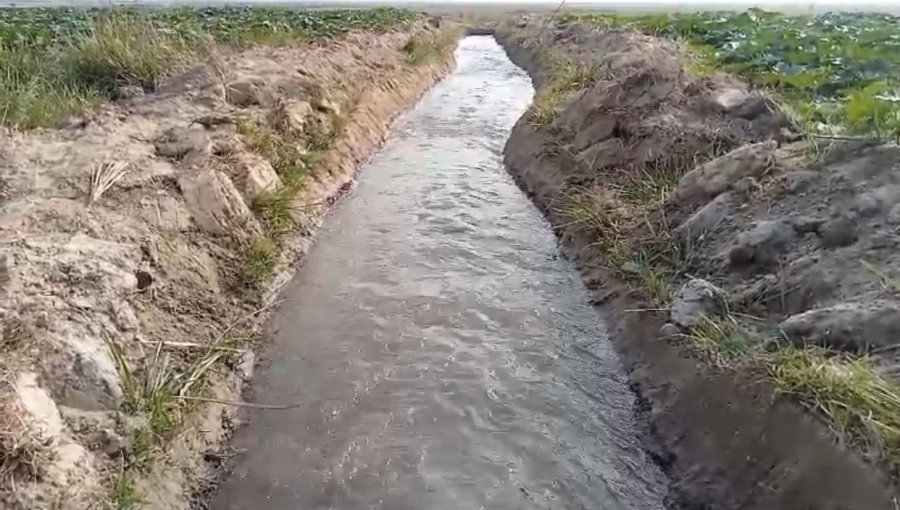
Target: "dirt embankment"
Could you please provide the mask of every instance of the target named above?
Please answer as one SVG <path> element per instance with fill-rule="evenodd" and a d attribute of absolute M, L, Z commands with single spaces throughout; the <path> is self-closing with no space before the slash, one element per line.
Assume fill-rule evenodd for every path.
<path fill-rule="evenodd" d="M 416 45 L 438 33 L 434 26 L 421 22 L 384 33 L 355 32 L 334 40 L 299 47 L 263 48 L 215 55 L 162 84 L 154 94 L 123 90 L 128 97 L 73 120 L 66 129 L 0 133 L 2 212 L 0 226 L 0 307 L 3 317 L 0 369 L 0 506 L 7 508 L 183 508 L 191 491 L 208 473 L 202 454 L 219 442 L 234 423 L 236 407 L 207 400 L 238 401 L 242 381 L 253 368 L 251 337 L 278 287 L 290 276 L 292 264 L 304 253 L 329 204 L 352 182 L 356 169 L 381 142 L 392 121 L 452 67 L 452 45 L 433 55 Z"/>
<path fill-rule="evenodd" d="M 668 507 L 691 509 L 893 509 L 897 491 L 887 473 L 892 467 L 888 433 L 854 434 L 867 426 L 866 407 L 832 391 L 849 380 L 851 396 L 867 387 L 851 377 L 843 356 L 891 346 L 900 340 L 898 304 L 889 274 L 898 269 L 896 221 L 900 211 L 896 172 L 900 149 L 887 145 L 830 150 L 807 167 L 812 148 L 797 136 L 772 102 L 724 73 L 700 76 L 688 71 L 692 65 L 674 43 L 622 29 L 558 24 L 541 19 L 516 21 L 498 29 L 496 36 L 514 62 L 528 71 L 538 88 L 534 106 L 517 124 L 506 147 L 505 159 L 511 174 L 547 216 L 579 264 L 585 282 L 619 327 L 618 343 L 625 355 L 647 430 L 646 446 L 671 477 Z M 850 409 L 831 420 L 796 405 L 798 401 L 817 411 Z M 822 360 L 822 366 L 795 366 L 790 361 Z M 883 371 L 866 372 L 881 382 Z"/>

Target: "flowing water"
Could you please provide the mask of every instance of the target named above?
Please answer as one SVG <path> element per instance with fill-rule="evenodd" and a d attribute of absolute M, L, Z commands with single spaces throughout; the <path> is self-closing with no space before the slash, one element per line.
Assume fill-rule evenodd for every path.
<path fill-rule="evenodd" d="M 383 148 L 363 169 L 358 187 L 331 214 L 271 322 L 273 338 L 252 385 L 252 399 L 265 402 L 304 402 L 300 409 L 254 411 L 232 440 L 239 453 L 233 470 L 211 502 L 211 510 L 383 509 L 387 510 L 478 509 L 660 509 L 666 481 L 637 443 L 633 421 L 634 398 L 600 319 L 570 262 L 562 258 L 548 224 L 510 179 L 502 164 L 502 149 L 513 125 L 532 99 L 533 90 L 527 75 L 511 63 L 491 37 L 469 37 L 460 42 L 457 70 L 428 93 L 416 108 L 401 119 Z"/>

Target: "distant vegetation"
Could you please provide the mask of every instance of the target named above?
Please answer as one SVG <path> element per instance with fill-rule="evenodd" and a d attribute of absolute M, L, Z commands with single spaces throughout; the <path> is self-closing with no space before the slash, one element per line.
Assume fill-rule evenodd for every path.
<path fill-rule="evenodd" d="M 731 12 L 669 13 L 634 16 L 621 14 L 563 13 L 560 20 L 596 24 L 630 26 L 651 35 L 669 37 L 682 41 L 698 60 L 697 69 L 709 71 L 720 69 L 742 76 L 754 85 L 769 88 L 778 95 L 786 111 L 806 131 L 822 134 L 873 134 L 895 140 L 900 138 L 900 17 L 886 14 L 832 13 L 809 16 L 788 16 L 756 9 L 738 13 Z"/>
<path fill-rule="evenodd" d="M 116 97 L 123 86 L 138 86 L 151 91 L 159 80 L 208 49 L 212 44 L 239 48 L 260 44 L 293 44 L 340 35 L 354 29 L 383 30 L 418 18 L 420 14 L 405 10 L 389 8 L 366 9 L 310 10 L 264 7 L 142 9 L 124 8 L 105 9 L 44 8 L 0 9 L 0 60 L 4 68 L 0 76 L 0 124 L 26 129 L 53 124 L 100 99 Z"/>

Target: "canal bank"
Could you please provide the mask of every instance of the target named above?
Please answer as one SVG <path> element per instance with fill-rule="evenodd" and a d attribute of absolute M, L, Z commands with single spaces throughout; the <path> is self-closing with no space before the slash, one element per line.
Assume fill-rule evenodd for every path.
<path fill-rule="evenodd" d="M 873 187 L 884 181 L 897 156 L 895 147 L 851 150 L 810 172 L 801 168 L 792 140 L 781 130 L 783 119 L 737 80 L 723 73 L 699 76 L 690 70 L 695 63 L 672 42 L 620 27 L 555 23 L 539 17 L 523 17 L 498 27 L 497 37 L 514 63 L 527 70 L 538 88 L 535 104 L 517 123 L 505 148 L 504 160 L 511 174 L 547 217 L 580 270 L 593 299 L 616 327 L 612 335 L 638 397 L 645 446 L 670 478 L 666 508 L 766 509 L 830 508 L 895 509 L 896 488 L 880 458 L 878 440 L 868 444 L 818 413 L 820 403 L 803 399 L 810 387 L 776 388 L 765 350 L 791 343 L 779 335 L 766 346 L 745 324 L 775 336 L 784 317 L 849 296 L 878 305 L 883 295 L 876 278 L 860 276 L 855 257 L 883 257 L 892 254 L 862 240 L 879 220 L 859 220 L 860 244 L 837 251 L 822 229 L 802 230 L 801 221 L 826 223 L 829 207 L 846 212 L 861 191 L 847 185 L 847 175 L 869 175 Z M 819 341 L 828 327 L 853 338 L 854 325 L 826 321 L 817 314 Z M 815 360 L 826 373 L 849 374 L 845 365 L 826 365 L 843 355 L 833 352 Z M 818 384 L 853 387 L 864 382 L 825 377 Z M 830 264 L 848 276 L 836 294 Z M 729 103 L 735 96 L 756 106 L 751 114 Z M 772 225 L 785 226 L 786 238 L 774 239 Z M 793 178 L 808 175 L 815 184 L 791 185 Z M 800 360 L 815 349 L 794 351 Z M 752 354 L 759 353 L 762 367 L 753 365 Z M 845 399 L 834 405 L 849 408 Z"/>

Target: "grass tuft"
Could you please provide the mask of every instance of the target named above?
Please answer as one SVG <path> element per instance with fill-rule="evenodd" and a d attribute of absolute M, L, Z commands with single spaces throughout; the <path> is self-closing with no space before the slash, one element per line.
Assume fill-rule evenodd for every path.
<path fill-rule="evenodd" d="M 141 501 L 133 481 L 129 475 L 123 471 L 117 478 L 113 487 L 112 503 L 115 510 L 132 510 Z"/>
<path fill-rule="evenodd" d="M 201 385 L 207 372 L 222 355 L 222 351 L 212 346 L 186 366 L 173 364 L 167 352 L 163 351 L 164 343 L 160 340 L 151 356 L 143 357 L 141 367 L 131 367 L 121 347 L 110 341 L 110 350 L 116 362 L 122 383 L 125 410 L 132 414 L 146 416 L 150 430 L 156 437 L 164 437 L 182 422 L 182 397 L 191 395 L 193 391 Z"/>
<path fill-rule="evenodd" d="M 88 204 L 97 201 L 100 197 L 126 174 L 129 168 L 129 162 L 120 160 L 113 162 L 104 162 L 92 168 Z"/>
<path fill-rule="evenodd" d="M 406 60 L 410 63 L 418 65 L 438 60 L 441 56 L 447 53 L 449 49 L 455 46 L 456 40 L 456 35 L 452 32 L 446 30 L 436 33 L 428 31 L 412 34 L 402 48 L 406 56 Z"/>
<path fill-rule="evenodd" d="M 263 193 L 254 197 L 251 203 L 251 209 L 261 221 L 268 237 L 276 241 L 293 229 L 296 225 L 293 215 L 294 209 L 294 191 L 289 187 L 283 187 L 276 191 Z"/>
<path fill-rule="evenodd" d="M 769 366 L 771 376 L 780 391 L 794 396 L 807 406 L 825 416 L 830 424 L 843 436 L 860 442 L 879 459 L 886 463 L 896 475 L 900 466 L 900 388 L 882 377 L 868 357 L 853 357 L 837 355 L 822 348 L 810 347 L 804 348 L 786 347 L 779 350 L 773 355 Z"/>
<path fill-rule="evenodd" d="M 671 280 L 672 276 L 663 270 L 660 264 L 656 264 L 652 257 L 645 251 L 633 251 L 621 247 L 622 252 L 614 252 L 610 254 L 621 275 L 624 279 L 637 285 L 654 304 L 664 304 L 670 302 L 672 298 Z"/>
<path fill-rule="evenodd" d="M 257 122 L 246 120 L 237 123 L 237 130 L 242 136 L 248 148 L 269 160 L 285 187 L 294 191 L 300 188 L 304 179 L 312 170 L 310 151 L 306 148 L 308 142 L 302 137 L 280 132 L 267 127 Z"/>
<path fill-rule="evenodd" d="M 688 333 L 687 338 L 690 342 L 690 346 L 716 367 L 727 367 L 746 359 L 751 349 L 755 343 L 752 335 L 733 317 L 729 315 L 720 318 L 706 317 Z"/>
<path fill-rule="evenodd" d="M 63 64 L 71 82 L 83 84 L 110 97 L 115 97 L 122 85 L 139 86 L 147 90 L 154 90 L 159 81 L 188 60 L 192 54 L 185 42 L 172 33 L 157 26 L 148 18 L 112 11 L 97 20 L 92 31 L 85 37 L 75 43 L 63 58 Z"/>
<path fill-rule="evenodd" d="M 545 84 L 537 91 L 530 115 L 532 121 L 539 125 L 549 125 L 555 120 L 559 112 L 559 108 L 568 94 L 574 91 L 589 87 L 596 79 L 596 69 L 586 63 L 572 60 L 557 60 L 554 64 L 551 76 Z"/>
<path fill-rule="evenodd" d="M 275 268 L 276 262 L 276 246 L 272 241 L 266 238 L 259 238 L 251 246 L 247 254 L 245 262 L 244 273 L 251 284 L 258 285 L 266 281 L 272 274 Z"/>
<path fill-rule="evenodd" d="M 876 264 L 863 260 L 861 261 L 863 266 L 879 278 L 881 287 L 890 293 L 900 295 L 900 277 L 891 274 L 885 269 L 876 265 Z"/>
<path fill-rule="evenodd" d="M 30 430 L 21 417 L 21 412 L 6 395 L 0 403 L 0 486 L 8 487 L 13 486 L 16 480 L 34 481 L 41 478 L 45 467 L 50 459 L 46 449 L 37 434 Z"/>
<path fill-rule="evenodd" d="M 51 65 L 47 65 L 44 56 L 24 46 L 0 46 L 0 62 L 4 62 L 0 73 L 0 124 L 22 129 L 30 129 L 58 124 L 65 118 L 78 112 L 94 103 L 98 97 L 93 91 L 79 84 L 70 83 Z"/>

